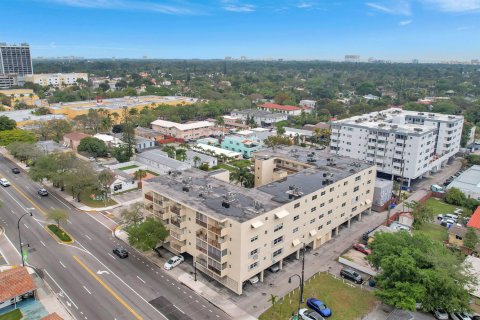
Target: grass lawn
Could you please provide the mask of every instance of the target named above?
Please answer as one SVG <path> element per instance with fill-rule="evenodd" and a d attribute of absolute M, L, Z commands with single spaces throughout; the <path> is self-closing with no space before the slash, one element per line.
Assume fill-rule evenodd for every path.
<path fill-rule="evenodd" d="M 85 205 L 90 207 L 97 208 L 108 206 L 111 206 L 117 204 L 113 199 L 109 198 L 106 204 L 105 203 L 103 200 L 97 200 L 91 199 L 89 194 L 86 192 L 82 192 L 80 195 L 81 203 L 85 204 Z"/>
<path fill-rule="evenodd" d="M 23 316 L 20 310 L 19 309 L 15 309 L 5 314 L 1 315 L 0 316 L 0 320 L 19 320 L 23 318 Z"/>
<path fill-rule="evenodd" d="M 448 233 L 447 228 L 441 226 L 436 224 L 430 223 L 425 223 L 413 232 L 418 233 L 423 233 L 433 240 L 442 241 L 442 242 L 448 239 Z"/>
<path fill-rule="evenodd" d="M 341 279 L 336 279 L 326 273 L 322 273 L 317 275 L 314 279 L 310 279 L 305 285 L 305 290 L 304 294 L 305 302 L 308 297 L 315 297 L 323 301 L 332 311 L 332 316 L 327 319 L 331 320 L 348 320 L 361 319 L 373 309 L 377 301 L 372 292 L 367 290 L 352 287 L 343 283 Z M 270 308 L 259 317 L 259 320 L 284 320 L 289 319 L 293 312 L 296 312 L 298 305 L 298 288 L 290 296 L 286 296 L 274 306 L 276 308 Z M 300 307 L 305 308 L 305 303 Z"/>
<path fill-rule="evenodd" d="M 138 168 L 138 166 L 136 165 L 130 165 L 128 166 L 127 166 L 119 168 L 118 169 L 123 171 L 131 169 Z"/>
<path fill-rule="evenodd" d="M 229 164 L 235 166 L 239 168 L 243 168 L 248 167 L 253 164 L 250 160 L 243 159 L 241 160 L 235 160 L 228 163 Z"/>
<path fill-rule="evenodd" d="M 432 197 L 428 199 L 425 203 L 428 207 L 432 208 L 435 213 L 435 215 L 442 214 L 453 213 L 456 208 L 462 208 L 463 210 L 463 217 L 470 217 L 472 213 L 472 211 L 466 208 L 452 205 L 446 203 L 441 200 Z"/>
<path fill-rule="evenodd" d="M 154 176 L 158 176 L 160 175 L 152 171 L 148 170 L 146 170 L 146 172 Z"/>
<path fill-rule="evenodd" d="M 60 240 L 64 242 L 68 242 L 72 241 L 71 237 L 61 229 L 59 229 L 57 225 L 51 224 L 49 226 L 48 224 L 48 229 L 54 233 Z"/>

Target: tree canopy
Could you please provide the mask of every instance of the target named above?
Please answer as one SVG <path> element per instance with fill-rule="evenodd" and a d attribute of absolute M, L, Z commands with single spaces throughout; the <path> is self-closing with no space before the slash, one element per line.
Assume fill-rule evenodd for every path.
<path fill-rule="evenodd" d="M 6 116 L 0 116 L 0 131 L 9 130 L 11 130 L 16 128 L 16 122 Z"/>
<path fill-rule="evenodd" d="M 165 227 L 158 219 L 152 217 L 148 217 L 144 222 L 136 224 L 129 226 L 126 230 L 128 234 L 128 239 L 129 243 L 140 250 L 145 251 L 151 249 L 153 249 L 168 236 L 168 232 Z"/>
<path fill-rule="evenodd" d="M 106 156 L 107 152 L 107 147 L 104 141 L 94 137 L 86 137 L 82 139 L 81 139 L 79 144 L 77 148 L 77 150 L 81 152 L 85 152 L 92 156 L 97 157 L 99 157 Z"/>
<path fill-rule="evenodd" d="M 415 310 L 416 303 L 421 303 L 424 311 L 431 311 L 438 308 L 451 312 L 468 310 L 470 295 L 466 288 L 474 284 L 476 280 L 468 271 L 462 255 L 451 251 L 440 242 L 432 240 L 422 233 L 416 233 L 412 235 L 405 231 L 393 233 L 378 232 L 370 246 L 372 253 L 368 259 L 379 271 L 376 277 L 378 290 L 374 293 L 385 303 L 406 310 Z"/>

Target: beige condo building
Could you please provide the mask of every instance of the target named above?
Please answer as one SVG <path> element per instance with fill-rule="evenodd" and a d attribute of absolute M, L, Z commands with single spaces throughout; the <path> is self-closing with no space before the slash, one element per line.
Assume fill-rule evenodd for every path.
<path fill-rule="evenodd" d="M 199 270 L 238 294 L 242 294 L 242 284 L 255 275 L 263 281 L 265 270 L 276 263 L 281 269 L 286 256 L 299 256 L 303 244 L 313 249 L 317 249 L 337 234 L 341 225 L 348 227 L 352 221 L 360 220 L 363 213 L 370 212 L 376 172 L 373 165 L 349 158 L 311 150 L 288 147 L 257 152 L 254 157 L 255 175 L 255 188 L 247 189 L 228 183 L 228 171 L 203 172 L 194 168 L 181 172 L 173 172 L 144 182 L 143 189 L 146 210 L 163 221 L 170 233 L 163 246 L 173 252 L 191 255 Z"/>

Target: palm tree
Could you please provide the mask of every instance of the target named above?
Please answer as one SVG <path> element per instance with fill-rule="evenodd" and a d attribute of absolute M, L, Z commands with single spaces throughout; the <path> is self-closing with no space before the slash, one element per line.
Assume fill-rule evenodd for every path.
<path fill-rule="evenodd" d="M 139 184 L 141 185 L 142 179 L 146 177 L 147 175 L 147 171 L 142 169 L 140 169 L 135 172 L 134 173 L 134 178 L 137 180 L 139 180 Z"/>
<path fill-rule="evenodd" d="M 230 181 L 239 183 L 242 187 L 250 188 L 253 187 L 254 181 L 254 175 L 246 168 L 237 168 L 236 170 L 230 173 Z"/>
<path fill-rule="evenodd" d="M 271 294 L 271 296 L 269 300 L 267 301 L 271 302 L 273 310 L 274 308 L 275 310 L 275 306 L 278 300 L 278 296 L 277 296 L 273 294 Z"/>
<path fill-rule="evenodd" d="M 178 160 L 183 161 L 185 161 L 187 156 L 186 153 L 186 149 L 177 149 L 176 152 L 176 157 L 178 157 Z"/>
<path fill-rule="evenodd" d="M 194 167 L 198 167 L 198 163 L 202 160 L 201 159 L 199 156 L 195 156 L 193 157 Z"/>
<path fill-rule="evenodd" d="M 218 116 L 215 122 L 215 124 L 216 126 L 221 128 L 222 129 L 221 133 L 222 131 L 222 138 L 223 140 L 224 132 L 225 120 L 222 116 Z"/>

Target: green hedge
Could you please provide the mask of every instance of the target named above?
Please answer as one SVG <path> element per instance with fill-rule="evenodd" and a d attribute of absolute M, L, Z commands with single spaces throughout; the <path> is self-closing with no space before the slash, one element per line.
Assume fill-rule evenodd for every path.
<path fill-rule="evenodd" d="M 61 241 L 66 242 L 71 242 L 72 240 L 70 236 L 61 229 L 59 229 L 57 225 L 51 224 L 49 225 L 48 226 L 49 230 L 53 232 Z"/>

